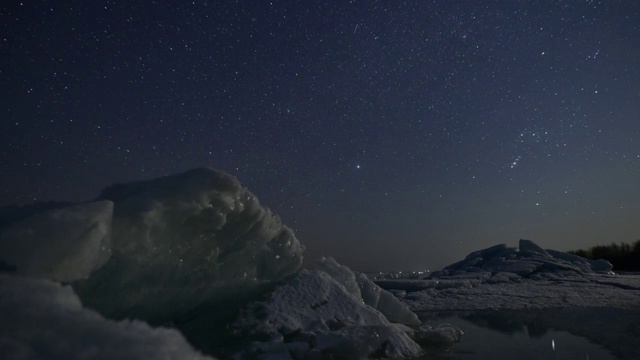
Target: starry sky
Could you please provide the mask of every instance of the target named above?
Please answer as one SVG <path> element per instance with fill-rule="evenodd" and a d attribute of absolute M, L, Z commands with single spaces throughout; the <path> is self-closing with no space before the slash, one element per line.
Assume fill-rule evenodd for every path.
<path fill-rule="evenodd" d="M 310 261 L 327 254 L 360 271 L 435 269 L 462 258 L 471 251 L 499 243 L 516 246 L 518 238 L 530 238 L 546 248 L 565 250 L 640 238 L 640 3 L 636 1 L 375 1 L 25 1 L 7 1 L 0 5 L 0 206 L 52 200 L 82 201 L 95 198 L 103 187 L 113 183 L 157 177 L 207 165 L 233 174 L 296 231 Z"/>

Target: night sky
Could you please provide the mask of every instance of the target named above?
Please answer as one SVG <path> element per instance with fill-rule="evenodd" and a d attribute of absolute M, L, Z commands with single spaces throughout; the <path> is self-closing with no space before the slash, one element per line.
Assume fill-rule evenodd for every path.
<path fill-rule="evenodd" d="M 52 200 L 90 201 L 108 184 L 163 176 L 203 166 L 229 171 L 284 219 L 306 246 L 309 261 L 326 254 L 359 271 L 439 268 L 483 247 L 503 242 L 515 247 L 519 238 L 529 238 L 546 248 L 567 250 L 616 241 L 632 242 L 640 237 L 640 1 L 607 1 L 201 1 L 83 1 L 5 1 L 0 7 L 0 206 Z"/>

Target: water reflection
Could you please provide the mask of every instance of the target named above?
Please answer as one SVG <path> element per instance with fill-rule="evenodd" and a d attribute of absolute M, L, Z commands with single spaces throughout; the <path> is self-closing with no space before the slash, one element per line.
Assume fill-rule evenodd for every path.
<path fill-rule="evenodd" d="M 483 312 L 481 313 L 472 313 L 464 315 L 461 315 L 462 318 L 475 324 L 481 327 L 487 328 L 508 334 L 521 333 L 525 333 L 532 338 L 543 338 L 551 329 L 535 321 L 525 320 L 512 317 L 510 313 L 490 312 Z"/>
<path fill-rule="evenodd" d="M 423 317 L 423 321 L 430 324 L 435 324 L 447 322 L 460 327 L 465 333 L 460 343 L 450 348 L 430 348 L 425 359 L 516 359 L 520 360 L 535 359 L 559 359 L 564 360 L 583 359 L 617 359 L 607 349 L 582 337 L 576 336 L 568 332 L 555 330 L 545 326 L 531 318 L 524 320 L 510 313 L 490 312 L 432 314 Z"/>

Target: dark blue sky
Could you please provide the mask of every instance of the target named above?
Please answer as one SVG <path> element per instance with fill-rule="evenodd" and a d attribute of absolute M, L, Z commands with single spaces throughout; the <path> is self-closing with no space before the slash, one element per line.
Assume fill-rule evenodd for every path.
<path fill-rule="evenodd" d="M 307 246 L 307 258 L 328 254 L 358 270 L 414 269 L 443 266 L 479 248 L 503 242 L 514 246 L 519 238 L 530 238 L 545 247 L 565 250 L 614 241 L 633 241 L 640 238 L 640 9 L 637 1 L 273 1 L 17 2 L 1 5 L 0 70 L 0 137 L 0 205 L 47 200 L 88 200 L 110 183 L 156 177 L 206 165 L 233 173 L 269 207 L 275 210 Z"/>

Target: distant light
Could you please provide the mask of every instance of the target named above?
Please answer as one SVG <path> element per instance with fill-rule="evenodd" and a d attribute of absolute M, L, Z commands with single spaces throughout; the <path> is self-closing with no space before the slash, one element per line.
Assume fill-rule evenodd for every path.
<path fill-rule="evenodd" d="M 356 168 L 359 169 L 362 167 L 360 165 L 356 165 Z"/>
<path fill-rule="evenodd" d="M 551 343 L 553 351 L 554 349 L 555 351 L 555 341 L 552 339 Z"/>

